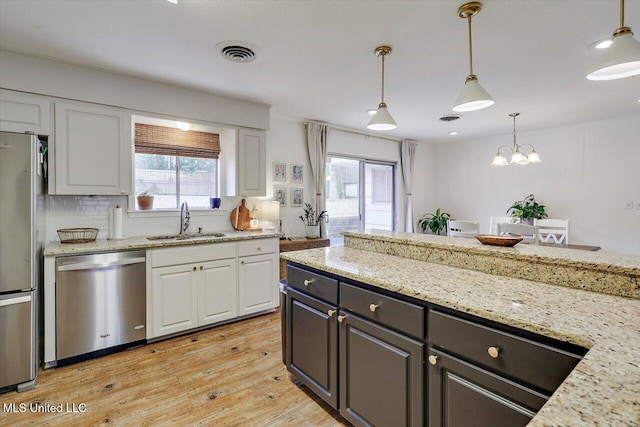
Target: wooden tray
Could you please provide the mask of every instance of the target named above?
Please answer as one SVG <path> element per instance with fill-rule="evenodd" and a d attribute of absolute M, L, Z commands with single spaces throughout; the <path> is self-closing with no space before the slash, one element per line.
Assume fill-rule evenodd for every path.
<path fill-rule="evenodd" d="M 524 239 L 520 236 L 508 236 L 486 235 L 475 235 L 476 239 L 480 241 L 482 244 L 507 247 L 513 247 Z"/>

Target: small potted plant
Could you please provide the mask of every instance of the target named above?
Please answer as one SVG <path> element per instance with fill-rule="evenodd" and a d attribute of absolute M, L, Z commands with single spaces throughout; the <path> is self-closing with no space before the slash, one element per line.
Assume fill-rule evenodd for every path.
<path fill-rule="evenodd" d="M 305 225 L 306 238 L 318 238 L 320 235 L 319 225 L 321 220 L 326 217 L 327 210 L 324 210 L 317 214 L 314 208 L 309 203 L 305 203 L 303 210 L 303 214 L 299 216 L 301 220 Z"/>
<path fill-rule="evenodd" d="M 534 219 L 543 219 L 548 217 L 545 205 L 536 202 L 533 194 L 530 194 L 522 200 L 513 203 L 506 213 L 516 218 L 520 218 L 522 223 L 524 223 L 532 225 Z"/>
<path fill-rule="evenodd" d="M 137 196 L 137 200 L 138 206 L 140 210 L 149 210 L 153 209 L 154 196 L 153 195 L 149 195 L 148 191 L 143 191 Z"/>
<path fill-rule="evenodd" d="M 422 216 L 418 222 L 418 226 L 422 229 L 423 233 L 425 233 L 427 228 L 429 228 L 433 234 L 441 235 L 440 234 L 442 230 L 446 229 L 447 222 L 451 217 L 449 213 L 443 212 L 438 208 L 435 213 L 428 213 Z"/>

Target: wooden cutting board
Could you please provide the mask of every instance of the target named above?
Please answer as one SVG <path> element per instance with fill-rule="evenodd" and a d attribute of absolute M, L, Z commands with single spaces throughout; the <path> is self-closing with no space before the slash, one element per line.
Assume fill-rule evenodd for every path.
<path fill-rule="evenodd" d="M 242 231 L 250 229 L 250 210 L 246 206 L 246 199 L 242 199 L 240 206 L 235 208 L 231 211 L 230 217 L 231 223 L 234 229 Z"/>

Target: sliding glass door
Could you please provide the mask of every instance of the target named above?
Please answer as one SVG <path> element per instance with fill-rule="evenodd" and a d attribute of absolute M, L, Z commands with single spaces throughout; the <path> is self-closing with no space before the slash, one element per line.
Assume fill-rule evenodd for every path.
<path fill-rule="evenodd" d="M 368 228 L 391 230 L 395 229 L 395 165 L 391 163 L 333 155 L 328 155 L 326 170 L 326 206 L 330 219 L 328 226 L 328 236 L 331 240 L 331 244 L 342 244 L 343 240 L 340 232 L 344 230 Z"/>

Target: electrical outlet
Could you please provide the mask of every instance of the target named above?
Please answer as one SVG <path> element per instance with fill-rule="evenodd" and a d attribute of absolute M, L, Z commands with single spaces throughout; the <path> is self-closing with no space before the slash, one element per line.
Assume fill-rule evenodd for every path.
<path fill-rule="evenodd" d="M 626 210 L 632 210 L 634 205 L 633 201 L 625 201 L 624 208 Z"/>

